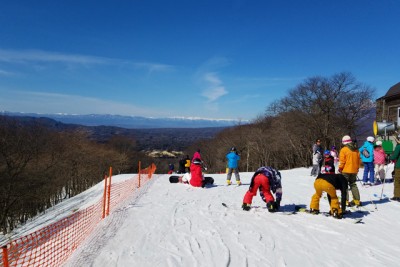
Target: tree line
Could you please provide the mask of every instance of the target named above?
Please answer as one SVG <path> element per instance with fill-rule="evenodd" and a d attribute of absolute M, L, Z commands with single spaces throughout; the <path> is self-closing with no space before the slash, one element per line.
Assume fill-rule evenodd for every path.
<path fill-rule="evenodd" d="M 372 100 L 374 89 L 358 81 L 351 73 L 343 72 L 327 77 L 319 76 L 308 78 L 289 91 L 288 95 L 267 106 L 263 115 L 255 119 L 252 123 L 227 129 L 221 132 L 213 139 L 200 141 L 190 146 L 189 151 L 194 151 L 200 147 L 202 153 L 202 157 L 210 173 L 223 172 L 226 167 L 225 155 L 233 145 L 237 148 L 241 157 L 239 164 L 240 171 L 254 171 L 261 166 L 268 165 L 280 169 L 289 169 L 299 167 L 308 167 L 311 163 L 311 148 L 316 139 L 321 139 L 322 143 L 327 149 L 334 145 L 340 148 L 341 144 L 341 139 L 345 134 L 356 138 L 363 135 L 372 133 L 372 126 L 366 130 L 362 127 L 366 122 L 371 120 L 371 114 L 375 104 Z M 373 111 L 372 117 L 376 117 Z"/>
<path fill-rule="evenodd" d="M 148 166 L 152 160 L 135 149 L 136 141 L 125 137 L 113 137 L 107 143 L 102 144 L 89 140 L 85 131 L 56 131 L 44 126 L 37 120 L 33 120 L 27 123 L 12 117 L 0 116 L 0 231 L 6 233 L 14 229 L 17 225 L 22 224 L 63 200 L 75 196 L 101 181 L 108 172 L 110 166 L 113 166 L 113 171 L 117 173 L 137 173 L 138 161 L 142 159 L 142 166 Z"/>

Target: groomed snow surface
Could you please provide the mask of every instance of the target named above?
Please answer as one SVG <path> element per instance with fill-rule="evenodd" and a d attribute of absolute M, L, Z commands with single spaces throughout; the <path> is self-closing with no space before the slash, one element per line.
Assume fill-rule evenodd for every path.
<path fill-rule="evenodd" d="M 393 183 L 385 183 L 383 190 L 384 198 L 380 200 L 382 185 L 364 187 L 357 181 L 363 205 L 361 212 L 354 212 L 347 217 L 362 218 L 362 223 L 354 224 L 352 219 L 339 220 L 321 215 L 312 215 L 302 212 L 291 215 L 280 212 L 270 214 L 258 194 L 253 200 L 254 209 L 244 212 L 241 208 L 243 196 L 248 189 L 252 173 L 241 173 L 242 186 L 226 186 L 226 174 L 205 174 L 215 179 L 214 186 L 206 188 L 197 188 L 184 184 L 169 184 L 168 175 L 154 175 L 151 181 L 135 196 L 104 219 L 87 241 L 78 248 L 65 266 L 96 266 L 100 267 L 123 266 L 288 266 L 399 266 L 400 244 L 400 203 L 388 200 L 393 196 Z M 297 204 L 308 208 L 314 190 L 313 185 L 315 178 L 310 176 L 310 168 L 282 170 L 283 196 L 281 211 L 292 211 Z M 320 211 L 329 211 L 328 200 L 321 198 Z M 392 163 L 388 169 L 388 178 L 393 168 Z M 362 177 L 363 168 L 357 177 Z"/>

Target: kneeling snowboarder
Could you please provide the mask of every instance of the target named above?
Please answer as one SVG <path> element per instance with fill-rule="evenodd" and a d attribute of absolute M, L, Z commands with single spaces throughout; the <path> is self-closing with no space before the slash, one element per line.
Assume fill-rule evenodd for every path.
<path fill-rule="evenodd" d="M 257 194 L 257 190 L 259 189 L 262 200 L 267 203 L 267 207 L 269 212 L 274 212 L 279 210 L 282 197 L 282 192 L 281 177 L 280 172 L 275 169 L 271 167 L 261 167 L 253 174 L 249 188 L 244 197 L 243 202 L 242 208 L 247 211 L 250 210 L 253 197 Z M 275 194 L 275 199 L 271 192 Z"/>
<path fill-rule="evenodd" d="M 341 174 L 319 174 L 314 183 L 315 193 L 311 198 L 310 209 L 310 213 L 317 214 L 319 213 L 319 202 L 323 192 L 327 192 L 327 196 L 330 206 L 330 214 L 336 218 L 341 219 L 346 209 L 346 201 L 348 186 L 348 182 L 346 178 Z M 336 190 L 341 190 L 341 204 L 339 207 L 339 202 L 338 198 L 336 194 Z"/>

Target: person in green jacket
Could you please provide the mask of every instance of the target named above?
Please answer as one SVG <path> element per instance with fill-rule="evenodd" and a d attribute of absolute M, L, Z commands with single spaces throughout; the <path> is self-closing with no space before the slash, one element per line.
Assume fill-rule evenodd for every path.
<path fill-rule="evenodd" d="M 390 199 L 393 201 L 399 201 L 400 203 L 400 144 L 397 144 L 397 145 L 394 151 L 390 156 L 390 160 L 394 160 L 395 162 L 395 167 L 394 186 L 394 190 L 393 197 Z"/>

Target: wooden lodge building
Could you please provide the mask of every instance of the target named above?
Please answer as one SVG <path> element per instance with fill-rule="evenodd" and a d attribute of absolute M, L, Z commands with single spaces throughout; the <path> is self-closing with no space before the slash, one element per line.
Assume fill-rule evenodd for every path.
<path fill-rule="evenodd" d="M 381 97 L 376 100 L 376 122 L 393 122 L 397 123 L 398 128 L 400 125 L 400 82 L 391 87 L 384 96 Z"/>

